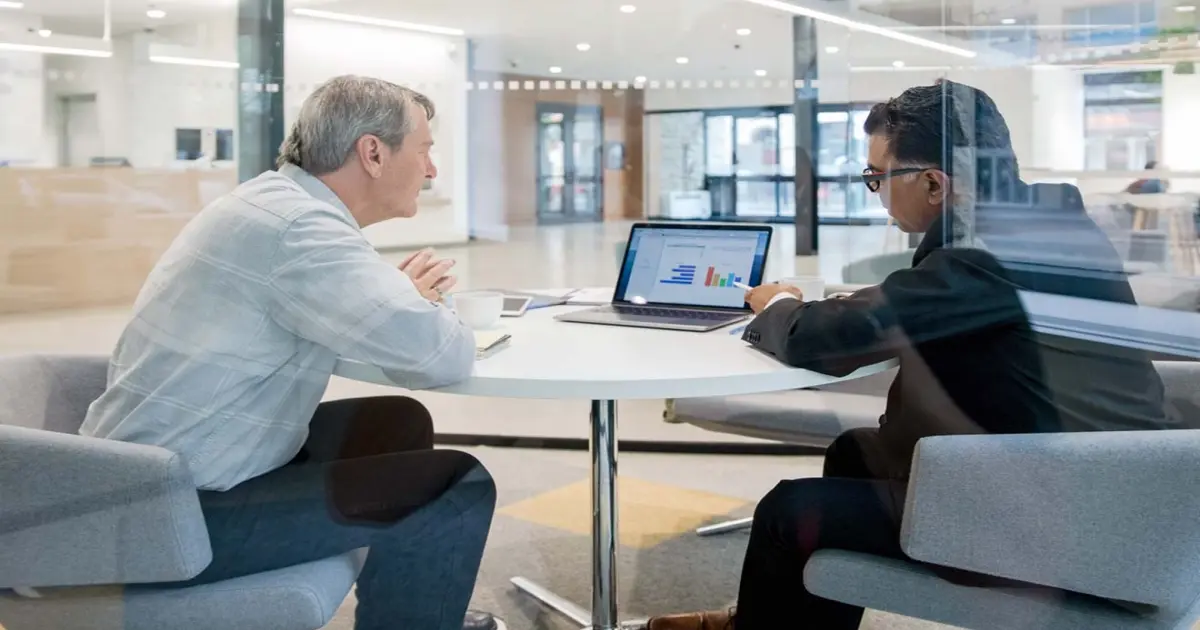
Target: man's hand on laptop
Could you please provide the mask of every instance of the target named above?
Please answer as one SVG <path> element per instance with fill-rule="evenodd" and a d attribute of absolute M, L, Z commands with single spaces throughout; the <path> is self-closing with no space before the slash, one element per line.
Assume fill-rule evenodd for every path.
<path fill-rule="evenodd" d="M 775 297 L 781 294 L 790 294 L 794 296 L 798 299 L 803 299 L 802 292 L 796 287 L 774 283 L 759 286 L 746 292 L 745 299 L 755 314 L 760 313 L 767 308 Z"/>
<path fill-rule="evenodd" d="M 456 264 L 454 260 L 438 260 L 435 256 L 435 252 L 431 249 L 425 249 L 414 253 L 405 258 L 399 265 L 399 270 L 409 276 L 420 293 L 427 299 L 434 302 L 442 302 L 445 293 L 449 292 L 457 283 L 457 279 L 447 273 Z"/>

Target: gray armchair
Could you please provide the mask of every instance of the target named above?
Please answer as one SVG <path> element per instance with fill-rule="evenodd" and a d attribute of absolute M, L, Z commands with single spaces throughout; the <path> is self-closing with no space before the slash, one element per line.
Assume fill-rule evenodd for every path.
<path fill-rule="evenodd" d="M 0 357 L 0 625 L 8 630 L 229 630 L 315 630 L 327 624 L 357 578 L 363 556 L 357 553 L 206 586 L 174 588 L 155 583 L 183 581 L 198 575 L 211 560 L 211 550 L 196 489 L 180 456 L 160 448 L 81 437 L 76 434 L 90 403 L 104 391 L 108 359 L 100 357 Z"/>
<path fill-rule="evenodd" d="M 977 588 L 951 584 L 918 563 L 841 551 L 819 551 L 805 567 L 805 582 L 810 591 L 822 597 L 870 608 L 972 629 L 1006 628 L 1070 630 L 1189 629 L 1200 617 L 1200 498 L 1194 490 L 1200 482 L 1200 430 L 993 436 L 947 436 L 922 439 L 917 446 L 900 538 L 905 554 L 918 561 L 1040 585 L 1036 587 Z"/>

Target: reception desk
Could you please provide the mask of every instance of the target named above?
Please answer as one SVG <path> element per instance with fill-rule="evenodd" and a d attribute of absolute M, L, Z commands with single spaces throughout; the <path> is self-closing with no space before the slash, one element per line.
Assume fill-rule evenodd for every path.
<path fill-rule="evenodd" d="M 123 304 L 133 300 L 154 263 L 188 221 L 203 206 L 235 186 L 237 176 L 234 170 L 158 170 L 123 168 L 0 169 L 0 313 L 15 313 L 41 310 Z"/>
<path fill-rule="evenodd" d="M 148 272 L 187 222 L 206 205 L 237 186 L 237 173 L 233 168 L 194 170 L 116 168 L 0 169 L 0 314 L 55 309 L 126 304 L 134 300 Z M 468 240 L 465 213 L 457 212 L 453 201 L 430 189 L 419 197 L 420 212 L 412 219 L 385 222 L 363 230 L 369 241 L 379 249 L 406 249 L 432 245 L 462 244 Z"/>

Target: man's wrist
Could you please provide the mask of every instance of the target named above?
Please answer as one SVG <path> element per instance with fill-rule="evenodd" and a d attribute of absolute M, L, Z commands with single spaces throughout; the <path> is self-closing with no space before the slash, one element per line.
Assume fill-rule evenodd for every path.
<path fill-rule="evenodd" d="M 769 308 L 779 302 L 785 300 L 793 300 L 798 299 L 795 295 L 789 292 L 782 292 L 777 294 L 768 301 L 766 308 Z"/>

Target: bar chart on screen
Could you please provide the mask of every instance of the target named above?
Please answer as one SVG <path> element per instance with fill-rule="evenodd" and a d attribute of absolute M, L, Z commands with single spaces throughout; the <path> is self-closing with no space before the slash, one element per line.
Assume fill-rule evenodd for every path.
<path fill-rule="evenodd" d="M 670 276 L 659 281 L 661 284 L 690 285 L 694 283 L 697 266 L 686 264 L 680 264 L 670 269 Z"/>
<path fill-rule="evenodd" d="M 722 273 L 718 274 L 716 266 L 709 266 L 706 275 L 704 285 L 706 287 L 734 287 L 735 283 L 744 282 L 743 277 L 738 275 L 734 272 Z"/>

